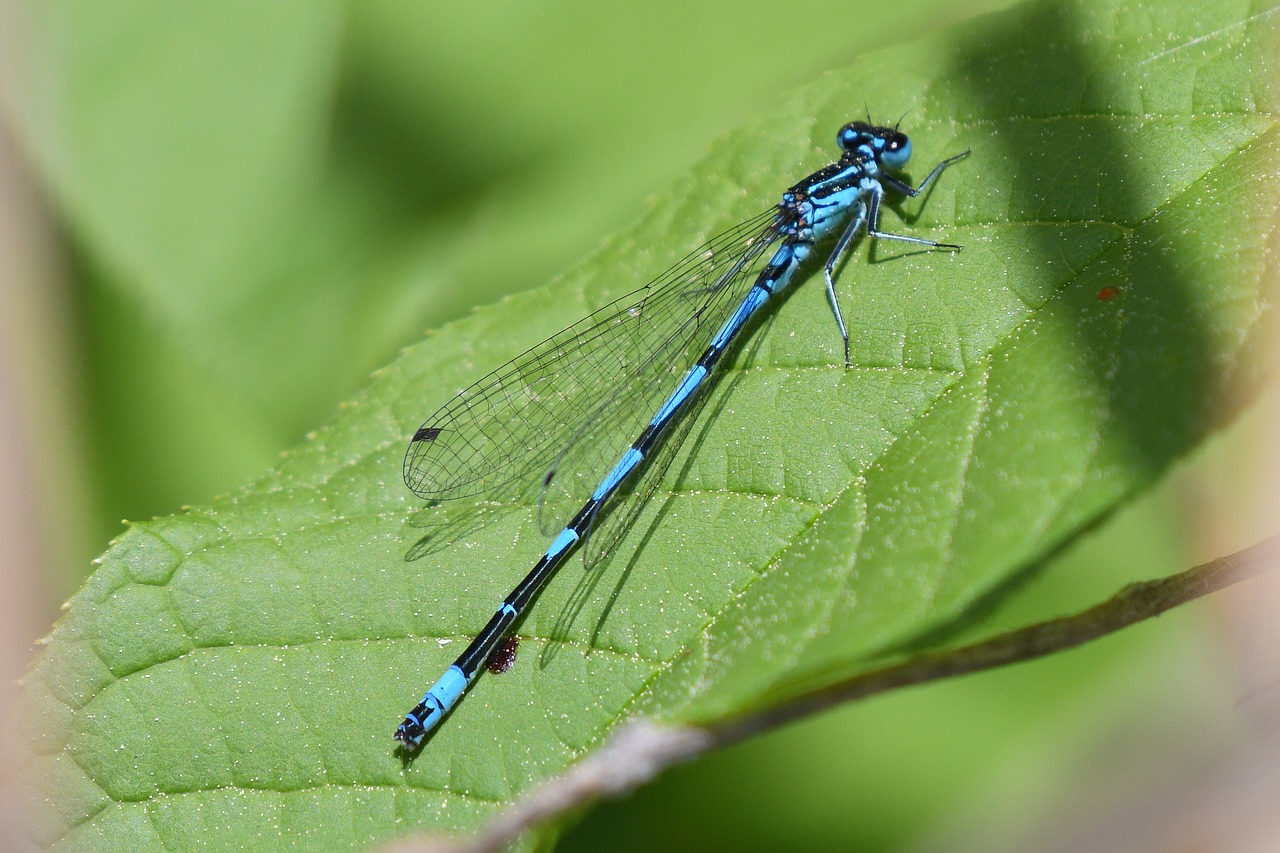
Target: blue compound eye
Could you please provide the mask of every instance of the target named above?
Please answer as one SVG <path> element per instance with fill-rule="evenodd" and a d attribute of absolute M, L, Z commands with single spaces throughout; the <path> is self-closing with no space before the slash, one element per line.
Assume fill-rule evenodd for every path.
<path fill-rule="evenodd" d="M 904 134 L 896 132 L 886 140 L 881 157 L 882 162 L 887 166 L 894 169 L 900 169 L 904 167 L 911 157 L 911 144 L 909 138 Z"/>
<path fill-rule="evenodd" d="M 867 142 L 871 135 L 872 127 L 864 122 L 854 121 L 841 128 L 837 135 L 837 143 L 843 150 L 850 151 Z"/>

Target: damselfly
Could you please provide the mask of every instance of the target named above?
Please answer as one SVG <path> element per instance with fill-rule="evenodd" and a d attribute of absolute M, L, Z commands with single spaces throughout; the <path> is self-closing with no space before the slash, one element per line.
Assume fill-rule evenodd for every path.
<path fill-rule="evenodd" d="M 848 333 L 834 288 L 834 271 L 860 232 L 934 249 L 959 249 L 955 245 L 879 231 L 879 217 L 887 189 L 913 198 L 967 151 L 939 162 L 916 188 L 891 173 L 902 171 L 911 156 L 911 141 L 897 129 L 855 121 L 838 130 L 841 159 L 802 179 L 783 194 L 777 206 L 717 236 L 644 287 L 609 304 L 509 362 L 459 394 L 417 429 L 404 459 L 404 479 L 413 493 L 431 500 L 538 492 L 540 526 L 555 538 L 527 576 L 510 593 L 479 634 L 401 722 L 393 737 L 412 751 L 457 703 L 552 575 L 576 547 L 592 563 L 612 547 L 650 496 L 713 386 L 725 354 L 758 312 L 785 288 L 820 239 L 840 232 L 824 268 L 827 295 L 844 345 L 845 365 L 850 366 Z"/>

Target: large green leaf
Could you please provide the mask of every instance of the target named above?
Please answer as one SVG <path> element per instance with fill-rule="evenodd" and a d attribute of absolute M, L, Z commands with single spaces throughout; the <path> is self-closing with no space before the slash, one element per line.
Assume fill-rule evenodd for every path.
<path fill-rule="evenodd" d="M 717 144 L 704 163 L 656 201 L 646 218 L 557 283 L 450 324 L 391 364 L 329 425 L 257 483 L 208 507 L 133 527 L 112 546 L 51 637 L 24 692 L 44 801 L 41 841 L 139 848 L 304 843 L 328 849 L 361 845 L 409 829 L 473 827 L 504 802 L 584 754 L 630 714 L 707 722 L 903 656 L 960 630 L 980 632 L 986 607 L 1057 549 L 1140 490 L 1242 406 L 1275 365 L 1260 333 L 1273 319 L 1267 248 L 1277 193 L 1274 19 L 1237 3 L 1189 12 L 1128 2 L 1028 5 L 871 56 L 808 86 Z M 886 242 L 850 261 L 839 283 L 854 339 L 854 368 L 847 371 L 821 285 L 810 275 L 740 354 L 655 498 L 598 576 L 567 567 L 523 623 L 521 662 L 505 676 L 485 676 L 413 762 L 398 761 L 390 730 L 545 546 L 530 508 L 497 515 L 450 547 L 406 561 L 431 514 L 417 513 L 398 476 L 406 436 L 458 388 L 657 271 L 707 236 L 768 204 L 783 186 L 832 157 L 832 134 L 870 96 L 903 111 L 917 151 L 916 179 L 939 158 L 972 147 L 923 202 L 902 203 L 885 228 L 964 243 L 962 254 L 904 252 Z"/>

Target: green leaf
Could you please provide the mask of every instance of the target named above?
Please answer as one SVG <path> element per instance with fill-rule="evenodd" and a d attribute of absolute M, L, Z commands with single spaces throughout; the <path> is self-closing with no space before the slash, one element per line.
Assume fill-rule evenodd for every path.
<path fill-rule="evenodd" d="M 636 225 L 559 281 L 449 325 L 392 363 L 325 428 L 260 481 L 208 507 L 132 527 L 109 550 L 39 657 L 24 694 L 43 802 L 40 841 L 103 847 L 254 846 L 281 840 L 327 849 L 358 846 L 413 829 L 465 830 L 597 745 L 615 724 L 633 714 L 710 722 L 904 656 L 962 631 L 981 632 L 987 608 L 1051 555 L 1144 488 L 1245 404 L 1276 367 L 1262 333 L 1275 317 L 1267 244 L 1278 191 L 1274 18 L 1239 3 L 1187 11 L 1120 1 L 1026 6 L 874 54 L 812 83 L 724 139 Z M 402 765 L 390 747 L 393 727 L 546 546 L 530 508 L 498 515 L 451 547 L 408 561 L 423 519 L 399 478 L 406 436 L 459 388 L 646 278 L 833 157 L 833 132 L 871 97 L 902 112 L 916 149 L 916 180 L 939 158 L 972 148 L 922 201 L 902 203 L 881 222 L 888 230 L 963 243 L 963 253 L 912 253 L 885 241 L 851 259 L 837 282 L 854 339 L 854 368 L 847 371 L 819 277 L 810 274 L 739 354 L 656 496 L 599 575 L 566 566 L 522 625 L 520 661 L 509 674 L 483 677 L 414 761 Z"/>

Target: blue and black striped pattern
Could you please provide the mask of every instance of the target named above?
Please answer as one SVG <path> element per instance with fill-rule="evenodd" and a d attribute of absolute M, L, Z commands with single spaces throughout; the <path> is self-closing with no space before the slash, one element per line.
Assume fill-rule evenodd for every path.
<path fill-rule="evenodd" d="M 895 129 L 852 121 L 838 131 L 841 158 L 790 187 L 775 208 L 711 240 L 645 287 L 610 304 L 520 356 L 459 394 L 417 430 L 404 459 L 404 480 L 417 495 L 434 500 L 472 496 L 514 498 L 537 488 L 540 522 L 555 540 L 462 654 L 407 715 L 394 734 L 404 749 L 412 752 L 460 699 L 549 579 L 575 548 L 581 546 L 588 561 L 599 558 L 615 543 L 654 488 L 712 386 L 723 357 L 760 310 L 785 288 L 818 241 L 840 232 L 825 265 L 826 289 L 849 363 L 849 338 L 834 288 L 833 272 L 859 233 L 935 248 L 954 249 L 958 246 L 879 231 L 879 215 L 887 188 L 913 198 L 967 151 L 940 162 L 916 188 L 894 176 L 912 155 L 909 137 Z"/>

